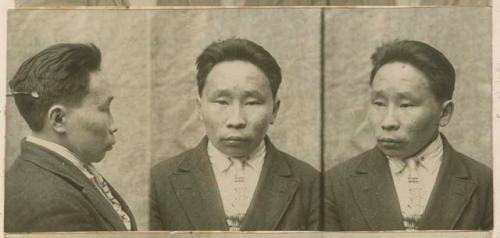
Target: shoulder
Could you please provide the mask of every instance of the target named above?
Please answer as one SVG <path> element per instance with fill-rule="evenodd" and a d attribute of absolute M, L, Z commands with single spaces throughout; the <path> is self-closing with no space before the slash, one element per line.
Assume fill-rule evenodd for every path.
<path fill-rule="evenodd" d="M 283 166 L 288 165 L 288 167 L 294 175 L 299 177 L 302 176 L 307 176 L 307 177 L 319 175 L 319 171 L 311 165 L 303 160 L 301 160 L 277 148 L 268 136 L 263 139 L 266 145 L 266 153 L 267 153 L 266 157 L 270 157 L 272 161 L 276 161 L 277 165 L 272 166 L 274 167 L 279 166 Z"/>
<path fill-rule="evenodd" d="M 443 134 L 443 145 L 444 157 L 451 160 L 455 170 L 459 171 L 463 174 L 463 170 L 465 170 L 472 180 L 478 181 L 481 183 L 491 183 L 492 177 L 492 169 L 486 165 L 456 150 L 447 139 Z"/>
<path fill-rule="evenodd" d="M 198 152 L 197 148 L 191 148 L 172 157 L 160 159 L 162 160 L 151 168 L 151 177 L 155 178 L 157 177 L 161 177 L 168 176 L 177 171 L 180 164 L 184 162 L 185 160 L 192 159 L 195 157 L 200 156 L 199 152 Z"/>
<path fill-rule="evenodd" d="M 5 201 L 6 215 L 12 215 L 29 211 L 31 215 L 42 214 L 46 214 L 50 215 L 50 212 L 58 209 L 67 210 L 75 209 L 79 211 L 86 202 L 85 198 L 80 190 L 71 183 L 49 170 L 40 167 L 32 163 L 21 159 L 16 162 L 7 173 L 5 180 Z"/>
<path fill-rule="evenodd" d="M 464 165 L 472 179 L 479 181 L 483 181 L 487 182 L 492 179 L 493 173 L 491 168 L 484 164 L 466 155 L 459 152 L 455 151 L 453 158 L 458 160 L 462 162 L 463 166 Z"/>
<path fill-rule="evenodd" d="M 277 149 L 277 153 L 279 153 L 280 157 L 284 159 L 287 163 L 291 169 L 294 175 L 308 177 L 315 176 L 319 175 L 319 171 L 314 168 L 313 166 L 306 162 L 286 153 L 282 151 L 278 150 Z"/>
<path fill-rule="evenodd" d="M 362 162 L 369 159 L 374 156 L 375 151 L 374 150 L 376 149 L 371 149 L 366 151 L 365 151 L 351 158 L 341 162 L 328 170 L 327 169 L 326 176 L 326 177 L 330 177 L 345 176 L 354 173 L 354 172 L 361 162 Z"/>
<path fill-rule="evenodd" d="M 18 193 L 30 193 L 42 195 L 46 193 L 51 193 L 55 190 L 65 190 L 61 189 L 71 185 L 62 178 L 53 173 L 53 172 L 21 158 L 18 158 L 11 168 L 7 171 L 5 179 L 6 193 L 6 197 L 9 197 Z"/>

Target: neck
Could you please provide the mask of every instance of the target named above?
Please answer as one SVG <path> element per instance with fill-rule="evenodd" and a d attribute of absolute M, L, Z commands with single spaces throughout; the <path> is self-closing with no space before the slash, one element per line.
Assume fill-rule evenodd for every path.
<path fill-rule="evenodd" d="M 35 132 L 34 130 L 32 133 L 32 136 L 57 144 L 65 148 L 75 155 L 78 159 L 83 161 L 81 157 L 73 150 L 71 146 L 68 146 L 68 143 L 65 143 L 65 141 L 61 139 L 60 135 L 55 134 L 53 133 L 49 133 L 45 131 Z"/>
<path fill-rule="evenodd" d="M 56 137 L 48 133 L 42 131 L 36 132 L 37 131 L 32 131 L 32 135 L 35 137 L 48 141 L 58 144 L 65 147 L 63 143 L 61 143 L 59 139 Z"/>

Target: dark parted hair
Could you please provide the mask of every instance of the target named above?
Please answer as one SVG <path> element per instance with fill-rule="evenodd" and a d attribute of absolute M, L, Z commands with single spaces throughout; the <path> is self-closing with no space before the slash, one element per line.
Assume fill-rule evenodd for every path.
<path fill-rule="evenodd" d="M 443 102 L 452 99 L 455 83 L 455 71 L 453 66 L 450 62 L 441 52 L 429 45 L 420 41 L 402 40 L 396 40 L 391 42 L 384 44 L 376 49 L 375 53 L 371 57 L 373 66 L 370 77 L 370 85 L 371 85 L 376 74 L 381 67 L 386 64 L 396 62 L 408 63 L 422 72 L 426 77 L 429 83 L 432 92 L 438 101 Z"/>
<path fill-rule="evenodd" d="M 208 75 L 215 65 L 222 62 L 239 60 L 251 63 L 261 70 L 266 76 L 269 81 L 273 97 L 275 98 L 279 88 L 282 78 L 280 67 L 272 55 L 261 46 L 249 40 L 237 38 L 232 38 L 212 43 L 203 50 L 202 54 L 198 57 L 196 62 L 197 66 L 197 82 L 199 95 L 202 95 L 203 90 Z"/>
<path fill-rule="evenodd" d="M 22 116 L 33 131 L 40 131 L 43 127 L 49 108 L 55 104 L 60 103 L 66 105 L 78 105 L 88 93 L 90 73 L 100 70 L 101 60 L 101 51 L 93 44 L 73 44 L 63 43 L 51 46 L 24 61 L 12 79 L 10 80 L 9 85 L 14 96 L 16 105 Z M 38 97 L 31 96 L 34 92 Z"/>

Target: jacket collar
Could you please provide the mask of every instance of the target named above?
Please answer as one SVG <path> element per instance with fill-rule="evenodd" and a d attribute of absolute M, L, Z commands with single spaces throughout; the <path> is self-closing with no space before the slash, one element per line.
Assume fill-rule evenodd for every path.
<path fill-rule="evenodd" d="M 456 157 L 461 157 L 456 151 L 449 143 L 446 137 L 442 133 L 441 135 L 443 146 L 443 165 L 448 167 L 446 172 L 451 173 L 454 177 L 461 178 L 467 178 L 470 176 L 468 171 L 466 167 L 463 163 L 463 161 L 454 159 Z M 379 171 L 381 166 L 383 167 L 386 163 L 381 160 L 387 160 L 387 158 L 379 148 L 375 147 L 371 152 L 371 153 L 375 159 L 369 159 L 367 158 L 360 161 L 356 168 L 356 172 L 361 173 L 367 173 L 377 171 Z M 442 170 L 440 168 L 440 173 Z"/>
<path fill-rule="evenodd" d="M 452 230 L 456 225 L 476 188 L 477 184 L 472 178 L 464 162 L 464 156 L 459 153 L 452 147 L 444 136 L 442 136 L 444 145 L 443 160 L 438 176 L 425 211 L 422 218 L 421 229 L 432 229 L 436 230 L 441 229 Z"/>
<path fill-rule="evenodd" d="M 295 176 L 284 154 L 275 147 L 271 142 L 268 137 L 265 137 L 267 151 L 260 179 L 247 213 L 246 218 L 242 226 L 242 230 L 275 230 L 293 199 L 301 181 Z"/>
<path fill-rule="evenodd" d="M 373 148 L 367 156 L 360 160 L 349 180 L 357 202 L 365 218 L 365 220 L 372 230 L 400 230 L 404 229 L 399 203 L 390 171 L 387 158 L 379 148 Z M 460 154 L 456 152 L 448 142 L 445 136 L 441 134 L 443 142 L 443 160 L 439 170 L 437 179 L 430 197 L 420 225 L 420 229 L 452 229 L 460 217 L 463 210 L 467 204 L 474 190 L 476 185 L 474 181 L 470 179 L 470 175 L 464 163 Z"/>
<path fill-rule="evenodd" d="M 40 145 L 25 140 L 24 138 L 21 143 L 21 158 L 37 165 L 43 168 L 63 177 L 70 182 L 80 190 L 91 183 L 86 177 L 80 169 L 75 166 L 75 165 L 60 154 L 56 152 L 46 148 Z"/>
<path fill-rule="evenodd" d="M 208 138 L 204 137 L 200 143 L 192 150 L 187 155 L 177 166 L 177 171 L 172 177 L 173 186 L 180 201 L 194 228 L 198 230 L 227 230 L 226 219 L 215 176 L 211 168 L 207 151 Z M 294 177 L 291 168 L 281 152 L 277 150 L 266 136 L 265 142 L 267 152 L 264 161 L 263 167 L 256 190 L 241 229 L 244 230 L 273 230 L 277 225 L 283 215 L 299 185 L 298 179 Z"/>
<path fill-rule="evenodd" d="M 205 164 L 205 161 L 209 161 L 209 157 L 207 152 L 208 138 L 205 136 L 201 141 L 191 152 L 187 157 L 178 164 L 178 170 L 184 172 L 188 172 L 199 167 L 200 166 Z M 272 171 L 279 175 L 284 176 L 291 176 L 292 172 L 288 164 L 283 159 L 276 147 L 271 143 L 270 139 L 267 136 L 263 139 L 265 140 L 266 152 L 265 160 L 271 159 L 275 161 Z"/>
<path fill-rule="evenodd" d="M 21 143 L 21 154 L 20 158 L 36 165 L 41 168 L 49 171 L 61 177 L 71 184 L 84 195 L 102 216 L 106 220 L 117 230 L 127 230 L 119 217 L 109 203 L 100 193 L 92 183 L 83 173 L 83 172 L 72 163 L 59 154 L 34 143 L 27 142 L 24 138 Z M 131 220 L 133 219 L 132 214 L 130 214 Z"/>

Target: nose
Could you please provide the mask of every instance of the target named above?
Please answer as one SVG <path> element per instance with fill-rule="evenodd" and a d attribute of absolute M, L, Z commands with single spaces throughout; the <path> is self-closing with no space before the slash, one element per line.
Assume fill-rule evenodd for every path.
<path fill-rule="evenodd" d="M 393 107 L 390 107 L 386 110 L 381 123 L 381 126 L 383 130 L 398 130 L 400 126 L 399 120 L 396 115 L 395 110 Z"/>
<path fill-rule="evenodd" d="M 109 129 L 110 134 L 114 135 L 118 130 L 119 129 L 115 126 L 114 122 L 115 121 L 111 118 L 110 117 L 109 124 L 110 122 Z"/>
<path fill-rule="evenodd" d="M 237 104 L 236 104 L 230 108 L 229 116 L 226 122 L 226 126 L 229 128 L 240 129 L 245 127 L 246 125 L 246 119 L 244 114 L 242 111 L 241 105 Z"/>
<path fill-rule="evenodd" d="M 117 131 L 119 129 L 114 126 L 112 126 L 109 128 L 109 132 L 111 136 L 108 138 L 110 138 L 110 142 L 111 144 L 115 144 L 116 142 L 115 134 Z"/>
<path fill-rule="evenodd" d="M 110 133 L 114 135 L 118 130 L 118 128 L 117 128 L 113 126 L 114 127 L 110 127 Z"/>

